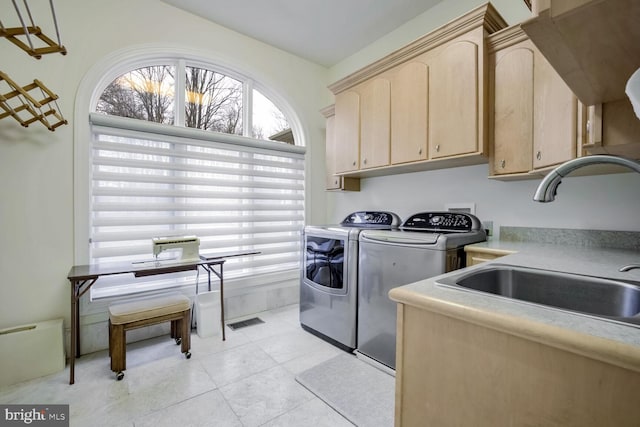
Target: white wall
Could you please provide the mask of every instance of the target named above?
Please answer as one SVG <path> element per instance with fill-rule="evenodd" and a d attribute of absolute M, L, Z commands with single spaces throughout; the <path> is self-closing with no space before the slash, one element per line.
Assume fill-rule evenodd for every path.
<path fill-rule="evenodd" d="M 74 122 L 87 120 L 87 111 L 74 116 L 76 95 L 82 79 L 93 66 L 111 53 L 134 46 L 167 44 L 174 47 L 195 50 L 252 74 L 281 95 L 299 115 L 304 128 L 309 162 L 307 193 L 309 222 L 324 220 L 324 120 L 318 110 L 327 105 L 327 69 L 176 9 L 157 0 L 83 0 L 55 2 L 62 40 L 69 53 L 65 56 L 57 54 L 47 55 L 38 61 L 5 40 L 0 40 L 1 70 L 23 86 L 38 78 L 59 95 L 59 106 L 70 123 L 51 133 L 37 122 L 25 129 L 11 118 L 0 120 L 0 297 L 0 328 L 55 318 L 64 317 L 68 328 L 70 297 L 66 276 L 74 260 L 73 160 L 74 144 L 87 144 L 84 134 L 74 139 Z M 30 2 L 36 22 L 42 25 L 46 34 L 55 35 L 47 2 Z M 0 13 L 4 26 L 12 26 L 13 11 L 9 3 L 3 3 Z"/>
<path fill-rule="evenodd" d="M 640 231 L 640 221 L 637 216 L 640 211 L 640 175 L 633 173 L 622 173 L 618 174 L 565 178 L 559 187 L 556 201 L 546 204 L 533 202 L 532 198 L 539 180 L 504 182 L 487 179 L 488 169 L 487 165 L 472 166 L 365 179 L 361 181 L 361 192 L 333 193 L 333 212 L 329 222 L 341 221 L 348 213 L 357 210 L 391 210 L 404 219 L 416 212 L 442 210 L 448 203 L 475 203 L 476 214 L 480 219 L 493 221 L 497 239 L 498 226 L 515 226 Z"/>
<path fill-rule="evenodd" d="M 414 213 L 432 210 L 439 210 L 452 203 L 475 203 L 477 215 L 483 220 L 492 220 L 496 231 L 502 226 L 550 227 L 640 231 L 640 176 L 633 173 L 565 178 L 559 188 L 557 200 L 553 203 L 543 204 L 533 202 L 532 197 L 539 180 L 504 182 L 488 180 L 488 165 L 474 166 L 373 178 L 361 179 L 361 192 L 329 193 L 327 203 L 327 221 L 331 223 L 339 221 L 352 211 L 368 209 L 388 210 L 396 212 L 403 219 Z M 445 0 L 433 8 L 330 69 L 330 81 L 335 81 L 384 56 L 483 3 L 479 0 Z M 505 0 L 492 0 L 493 4 L 510 25 L 529 18 L 530 14 L 523 1 Z"/>

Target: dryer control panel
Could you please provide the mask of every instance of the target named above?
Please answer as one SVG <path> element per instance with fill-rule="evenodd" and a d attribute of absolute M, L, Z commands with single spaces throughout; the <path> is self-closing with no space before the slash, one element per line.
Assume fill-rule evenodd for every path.
<path fill-rule="evenodd" d="M 467 232 L 481 229 L 481 222 L 474 216 L 466 213 L 446 212 L 424 212 L 415 214 L 410 217 L 402 224 L 401 229 L 415 231 L 460 232 Z"/>

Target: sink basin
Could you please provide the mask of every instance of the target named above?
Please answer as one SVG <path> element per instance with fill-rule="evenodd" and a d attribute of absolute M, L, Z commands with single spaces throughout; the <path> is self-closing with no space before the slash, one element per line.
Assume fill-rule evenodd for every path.
<path fill-rule="evenodd" d="M 579 313 L 640 326 L 640 286 L 633 283 L 567 273 L 498 264 L 490 264 L 470 272 L 462 272 L 437 281 L 438 284 L 471 291 L 475 291 Z"/>

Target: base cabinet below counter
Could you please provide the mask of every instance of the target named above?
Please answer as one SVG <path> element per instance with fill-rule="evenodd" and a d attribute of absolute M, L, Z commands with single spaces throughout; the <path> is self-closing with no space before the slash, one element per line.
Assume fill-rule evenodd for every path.
<path fill-rule="evenodd" d="M 516 252 L 511 250 L 495 249 L 487 248 L 476 245 L 467 245 L 464 249 L 466 256 L 466 266 L 468 267 L 490 261 L 511 254 Z"/>
<path fill-rule="evenodd" d="M 549 345 L 407 304 L 399 303 L 397 351 L 395 419 L 395 427 L 428 426 L 587 426 L 638 426 L 640 418 L 640 372 L 615 365 Z"/>

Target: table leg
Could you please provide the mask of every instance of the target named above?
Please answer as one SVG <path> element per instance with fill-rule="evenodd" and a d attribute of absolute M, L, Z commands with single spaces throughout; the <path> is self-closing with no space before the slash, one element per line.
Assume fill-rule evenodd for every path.
<path fill-rule="evenodd" d="M 225 321 L 224 310 L 224 303 L 223 286 L 224 288 L 223 279 L 223 264 L 220 264 L 220 273 L 219 277 L 220 281 L 220 300 L 221 316 L 221 320 L 222 338 L 224 342 L 226 340 L 225 333 L 225 326 L 224 319 Z"/>
<path fill-rule="evenodd" d="M 75 353 L 77 359 L 81 356 L 81 346 L 80 339 L 81 341 L 80 328 L 80 306 L 79 302 L 80 298 L 80 293 L 78 292 L 74 298 L 75 302 L 75 316 L 76 344 Z"/>
<path fill-rule="evenodd" d="M 220 318 L 222 333 L 222 340 L 225 341 L 226 339 L 225 328 L 224 319 L 225 321 L 224 310 L 224 290 L 223 271 L 223 267 L 224 261 L 220 262 L 202 265 L 207 270 L 208 274 L 209 292 L 211 289 L 211 275 L 212 271 L 219 279 L 220 283 L 220 300 L 221 318 Z M 219 265 L 221 271 L 217 272 L 215 271 L 214 265 Z"/>
<path fill-rule="evenodd" d="M 70 385 L 74 384 L 75 368 L 75 361 L 77 349 L 77 318 L 78 314 L 76 309 L 77 303 L 77 294 L 78 282 L 71 282 L 71 311 L 70 315 L 71 319 L 71 328 L 70 337 L 71 341 L 70 346 L 70 357 L 69 361 L 70 367 L 70 378 L 69 383 Z"/>
<path fill-rule="evenodd" d="M 83 294 L 88 291 L 91 286 L 96 282 L 97 278 L 80 281 L 71 280 L 71 326 L 70 337 L 71 341 L 70 346 L 70 358 L 69 362 L 70 366 L 70 379 L 69 384 L 72 385 L 75 381 L 75 359 L 80 356 L 80 312 L 79 301 Z"/>

